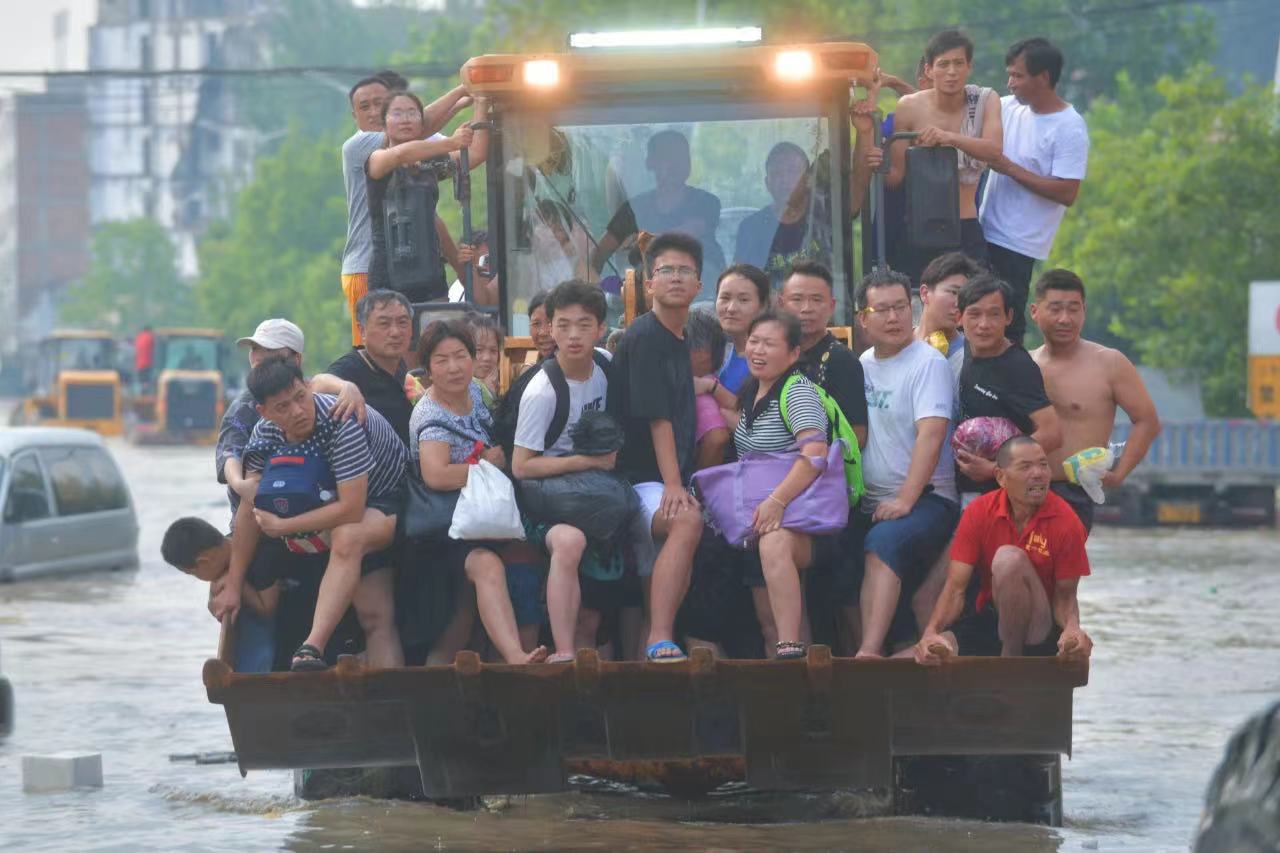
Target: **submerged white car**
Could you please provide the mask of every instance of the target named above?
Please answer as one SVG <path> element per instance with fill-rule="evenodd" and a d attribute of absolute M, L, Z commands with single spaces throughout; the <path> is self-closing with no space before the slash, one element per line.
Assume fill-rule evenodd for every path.
<path fill-rule="evenodd" d="M 50 427 L 0 428 L 0 582 L 44 575 L 137 567 L 138 524 L 134 506 L 121 470 L 98 434 L 86 430 Z"/>

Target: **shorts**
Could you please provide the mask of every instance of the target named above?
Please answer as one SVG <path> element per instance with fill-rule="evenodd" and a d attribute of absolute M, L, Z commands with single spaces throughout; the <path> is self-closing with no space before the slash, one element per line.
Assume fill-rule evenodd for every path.
<path fill-rule="evenodd" d="M 390 518 L 398 518 L 404 509 L 406 498 L 405 484 L 402 482 L 397 488 L 391 492 L 374 497 L 366 498 L 366 508 L 375 509 Z"/>
<path fill-rule="evenodd" d="M 511 601 L 517 626 L 539 625 L 543 622 L 542 587 L 544 571 L 542 566 L 522 562 L 508 564 L 505 571 L 509 596 Z"/>
<path fill-rule="evenodd" d="M 246 575 L 246 579 L 255 590 L 265 589 L 282 580 L 304 581 L 321 578 L 328 564 L 330 551 L 303 554 L 290 551 L 281 539 L 264 537 L 260 540 Z M 396 567 L 399 550 L 394 543 L 386 549 L 365 555 L 361 567 L 361 578 L 381 569 Z"/>
<path fill-rule="evenodd" d="M 913 591 L 923 579 L 949 541 L 959 521 L 960 509 L 956 503 L 933 493 L 925 493 L 919 498 L 909 514 L 900 518 L 872 523 L 868 514 L 859 513 L 860 522 L 869 525 L 864 541 L 864 552 L 878 557 L 901 580 L 904 592 Z"/>
<path fill-rule="evenodd" d="M 998 613 L 994 605 L 988 604 L 983 610 L 974 612 L 971 605 L 967 605 L 965 614 L 949 629 L 956 637 L 959 654 L 963 656 L 1001 656 L 1002 646 L 998 631 Z M 1051 627 L 1045 640 L 1037 644 L 1024 646 L 1023 657 L 1056 657 L 1058 640 L 1062 629 L 1055 623 Z"/>
<path fill-rule="evenodd" d="M 595 548 L 589 544 L 580 561 L 579 568 L 580 575 L 602 582 L 610 582 L 620 580 L 626 569 L 622 547 L 617 547 L 609 554 L 602 554 Z M 523 522 L 528 543 L 546 551 L 546 535 L 554 525 L 538 522 L 525 518 Z"/>
<path fill-rule="evenodd" d="M 716 429 L 728 429 L 728 425 L 713 395 L 709 394 L 701 394 L 695 397 L 695 410 L 696 414 L 695 431 L 695 443 L 700 442 L 707 433 Z"/>
<path fill-rule="evenodd" d="M 850 511 L 850 520 L 838 538 L 838 543 L 832 564 L 830 593 L 839 607 L 856 607 L 860 597 L 860 591 L 865 571 L 864 543 L 868 527 L 862 520 L 863 514 L 859 507 L 852 507 Z"/>
<path fill-rule="evenodd" d="M 1094 519 L 1095 504 L 1081 486 L 1064 481 L 1053 481 L 1050 486 L 1050 490 L 1066 501 L 1082 523 L 1086 532 L 1086 537 L 1090 533 Z"/>
<path fill-rule="evenodd" d="M 367 273 L 341 274 L 341 286 L 349 308 L 351 321 L 352 342 L 353 346 L 361 345 L 362 339 L 356 317 L 356 306 L 359 301 L 368 291 L 368 278 Z"/>
<path fill-rule="evenodd" d="M 743 562 L 744 552 L 729 545 L 711 529 L 705 529 L 695 554 L 690 586 L 677 617 L 677 633 L 720 644 L 733 657 L 758 657 L 760 647 L 760 631 L 750 591 L 743 581 Z"/>
<path fill-rule="evenodd" d="M 658 543 L 655 542 L 652 531 L 653 519 L 660 506 L 665 484 L 658 482 L 646 482 L 633 485 L 640 500 L 641 511 L 635 515 L 630 539 L 633 544 L 637 575 L 642 578 L 651 576 L 658 551 Z"/>
<path fill-rule="evenodd" d="M 601 580 L 584 574 L 580 579 L 581 607 L 603 613 L 610 612 L 627 605 L 627 586 L 623 577 L 612 580 Z"/>
<path fill-rule="evenodd" d="M 803 570 L 807 571 L 828 567 L 840 552 L 839 545 L 843 534 L 822 536 L 811 536 L 812 557 L 809 569 Z M 762 564 L 757 547 L 744 551 L 740 551 L 742 583 L 751 588 L 758 588 L 766 586 Z"/>

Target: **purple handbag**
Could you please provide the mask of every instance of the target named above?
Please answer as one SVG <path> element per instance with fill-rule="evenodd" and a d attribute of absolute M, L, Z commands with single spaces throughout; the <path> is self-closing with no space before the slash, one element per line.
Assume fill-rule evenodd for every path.
<path fill-rule="evenodd" d="M 783 481 L 800 455 L 797 449 L 779 452 L 751 452 L 744 454 L 738 462 L 711 467 L 693 474 L 693 486 L 709 517 L 712 527 L 733 547 L 746 550 L 754 544 L 756 537 L 752 524 L 755 509 Z M 844 470 L 841 439 L 829 444 L 823 472 L 785 508 L 782 524 L 784 529 L 815 536 L 828 535 L 841 531 L 847 524 L 849 512 L 848 491 Z"/>

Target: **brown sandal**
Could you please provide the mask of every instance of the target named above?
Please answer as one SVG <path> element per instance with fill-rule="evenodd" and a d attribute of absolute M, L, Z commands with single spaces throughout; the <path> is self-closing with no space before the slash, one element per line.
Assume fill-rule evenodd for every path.
<path fill-rule="evenodd" d="M 804 643 L 796 641 L 782 641 L 775 644 L 776 660 L 793 660 L 806 658 L 807 648 Z"/>

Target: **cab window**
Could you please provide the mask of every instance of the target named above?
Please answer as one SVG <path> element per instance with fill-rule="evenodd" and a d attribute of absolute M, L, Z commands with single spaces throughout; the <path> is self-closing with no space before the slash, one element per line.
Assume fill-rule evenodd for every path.
<path fill-rule="evenodd" d="M 51 515 L 44 478 L 38 459 L 34 453 L 28 453 L 16 457 L 13 461 L 8 494 L 5 502 L 4 513 L 4 521 L 11 523 L 19 523 L 43 519 Z"/>
<path fill-rule="evenodd" d="M 97 448 L 61 448 L 41 452 L 50 473 L 58 514 L 65 516 L 122 509 L 128 506 L 128 491 L 113 462 L 104 450 Z"/>

